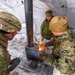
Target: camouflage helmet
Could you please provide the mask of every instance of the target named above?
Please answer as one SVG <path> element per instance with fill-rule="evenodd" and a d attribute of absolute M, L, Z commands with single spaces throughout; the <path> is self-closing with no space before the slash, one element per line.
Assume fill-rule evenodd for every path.
<path fill-rule="evenodd" d="M 21 24 L 19 20 L 17 19 L 19 18 L 17 18 L 13 15 L 11 13 L 5 12 L 0 12 L 0 30 L 6 31 L 7 32 L 11 32 L 20 31 L 21 29 Z"/>

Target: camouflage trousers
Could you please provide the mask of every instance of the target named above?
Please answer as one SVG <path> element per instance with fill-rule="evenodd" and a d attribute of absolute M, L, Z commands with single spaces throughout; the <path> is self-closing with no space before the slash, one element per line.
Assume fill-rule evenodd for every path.
<path fill-rule="evenodd" d="M 67 74 L 63 74 L 58 70 L 55 68 L 54 67 L 53 74 L 54 75 L 69 75 Z M 73 74 L 70 75 L 75 75 L 75 73 Z"/>

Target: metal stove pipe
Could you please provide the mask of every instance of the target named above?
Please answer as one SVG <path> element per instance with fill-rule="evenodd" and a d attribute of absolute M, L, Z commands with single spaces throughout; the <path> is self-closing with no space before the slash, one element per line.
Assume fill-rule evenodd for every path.
<path fill-rule="evenodd" d="M 37 45 L 36 46 L 38 45 L 36 44 L 34 45 L 33 40 L 33 0 L 24 0 L 25 12 L 26 25 L 27 35 L 28 46 L 25 48 L 26 50 L 27 59 L 34 60 L 34 61 L 38 61 L 42 62 L 41 58 L 40 60 L 40 55 L 41 53 L 37 51 L 37 46 L 36 48 L 34 46 Z"/>
<path fill-rule="evenodd" d="M 33 45 L 33 0 L 24 0 L 25 12 L 26 25 L 26 26 L 27 35 L 28 47 L 32 47 Z"/>

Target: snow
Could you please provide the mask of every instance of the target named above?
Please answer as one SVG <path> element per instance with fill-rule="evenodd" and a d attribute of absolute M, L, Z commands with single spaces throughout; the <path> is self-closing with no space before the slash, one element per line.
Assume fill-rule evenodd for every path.
<path fill-rule="evenodd" d="M 8 41 L 8 49 L 10 56 L 11 54 L 11 59 L 13 59 L 17 57 L 18 57 L 22 60 L 20 61 L 23 61 L 23 62 L 22 62 L 18 65 L 23 64 L 23 63 L 25 61 L 23 60 L 26 60 L 26 56 L 25 51 L 26 41 L 27 43 L 25 36 L 27 35 L 23 34 L 17 34 L 12 41 Z M 10 75 L 12 75 L 13 72 L 16 71 L 20 74 L 18 75 L 37 75 L 31 72 L 28 72 L 28 73 L 24 70 L 21 69 L 17 67 L 15 70 L 10 73 Z"/>

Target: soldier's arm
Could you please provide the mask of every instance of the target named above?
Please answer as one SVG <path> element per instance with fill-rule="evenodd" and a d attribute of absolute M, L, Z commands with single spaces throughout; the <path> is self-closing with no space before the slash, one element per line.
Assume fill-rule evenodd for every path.
<path fill-rule="evenodd" d="M 53 39 L 54 40 L 50 40 L 50 41 L 45 43 L 45 45 L 46 47 L 50 46 L 54 46 L 54 44 L 55 40 Z"/>
<path fill-rule="evenodd" d="M 8 66 L 7 65 L 6 54 L 4 49 L 0 44 L 0 74 L 2 75 L 6 75 L 7 68 Z"/>
<path fill-rule="evenodd" d="M 66 40 L 68 41 L 64 41 L 61 45 L 61 48 L 59 52 L 60 54 L 59 55 L 60 57 L 58 61 L 59 63 L 55 64 L 59 66 L 56 66 L 56 67 L 61 73 L 65 73 L 66 75 L 66 73 L 71 74 L 69 73 L 74 72 L 75 72 L 75 71 L 74 71 L 75 67 L 74 65 L 75 61 L 74 62 L 75 58 L 74 47 L 75 45 L 73 41 L 72 41 Z M 70 68 L 69 69 L 69 67 L 70 67 Z"/>

